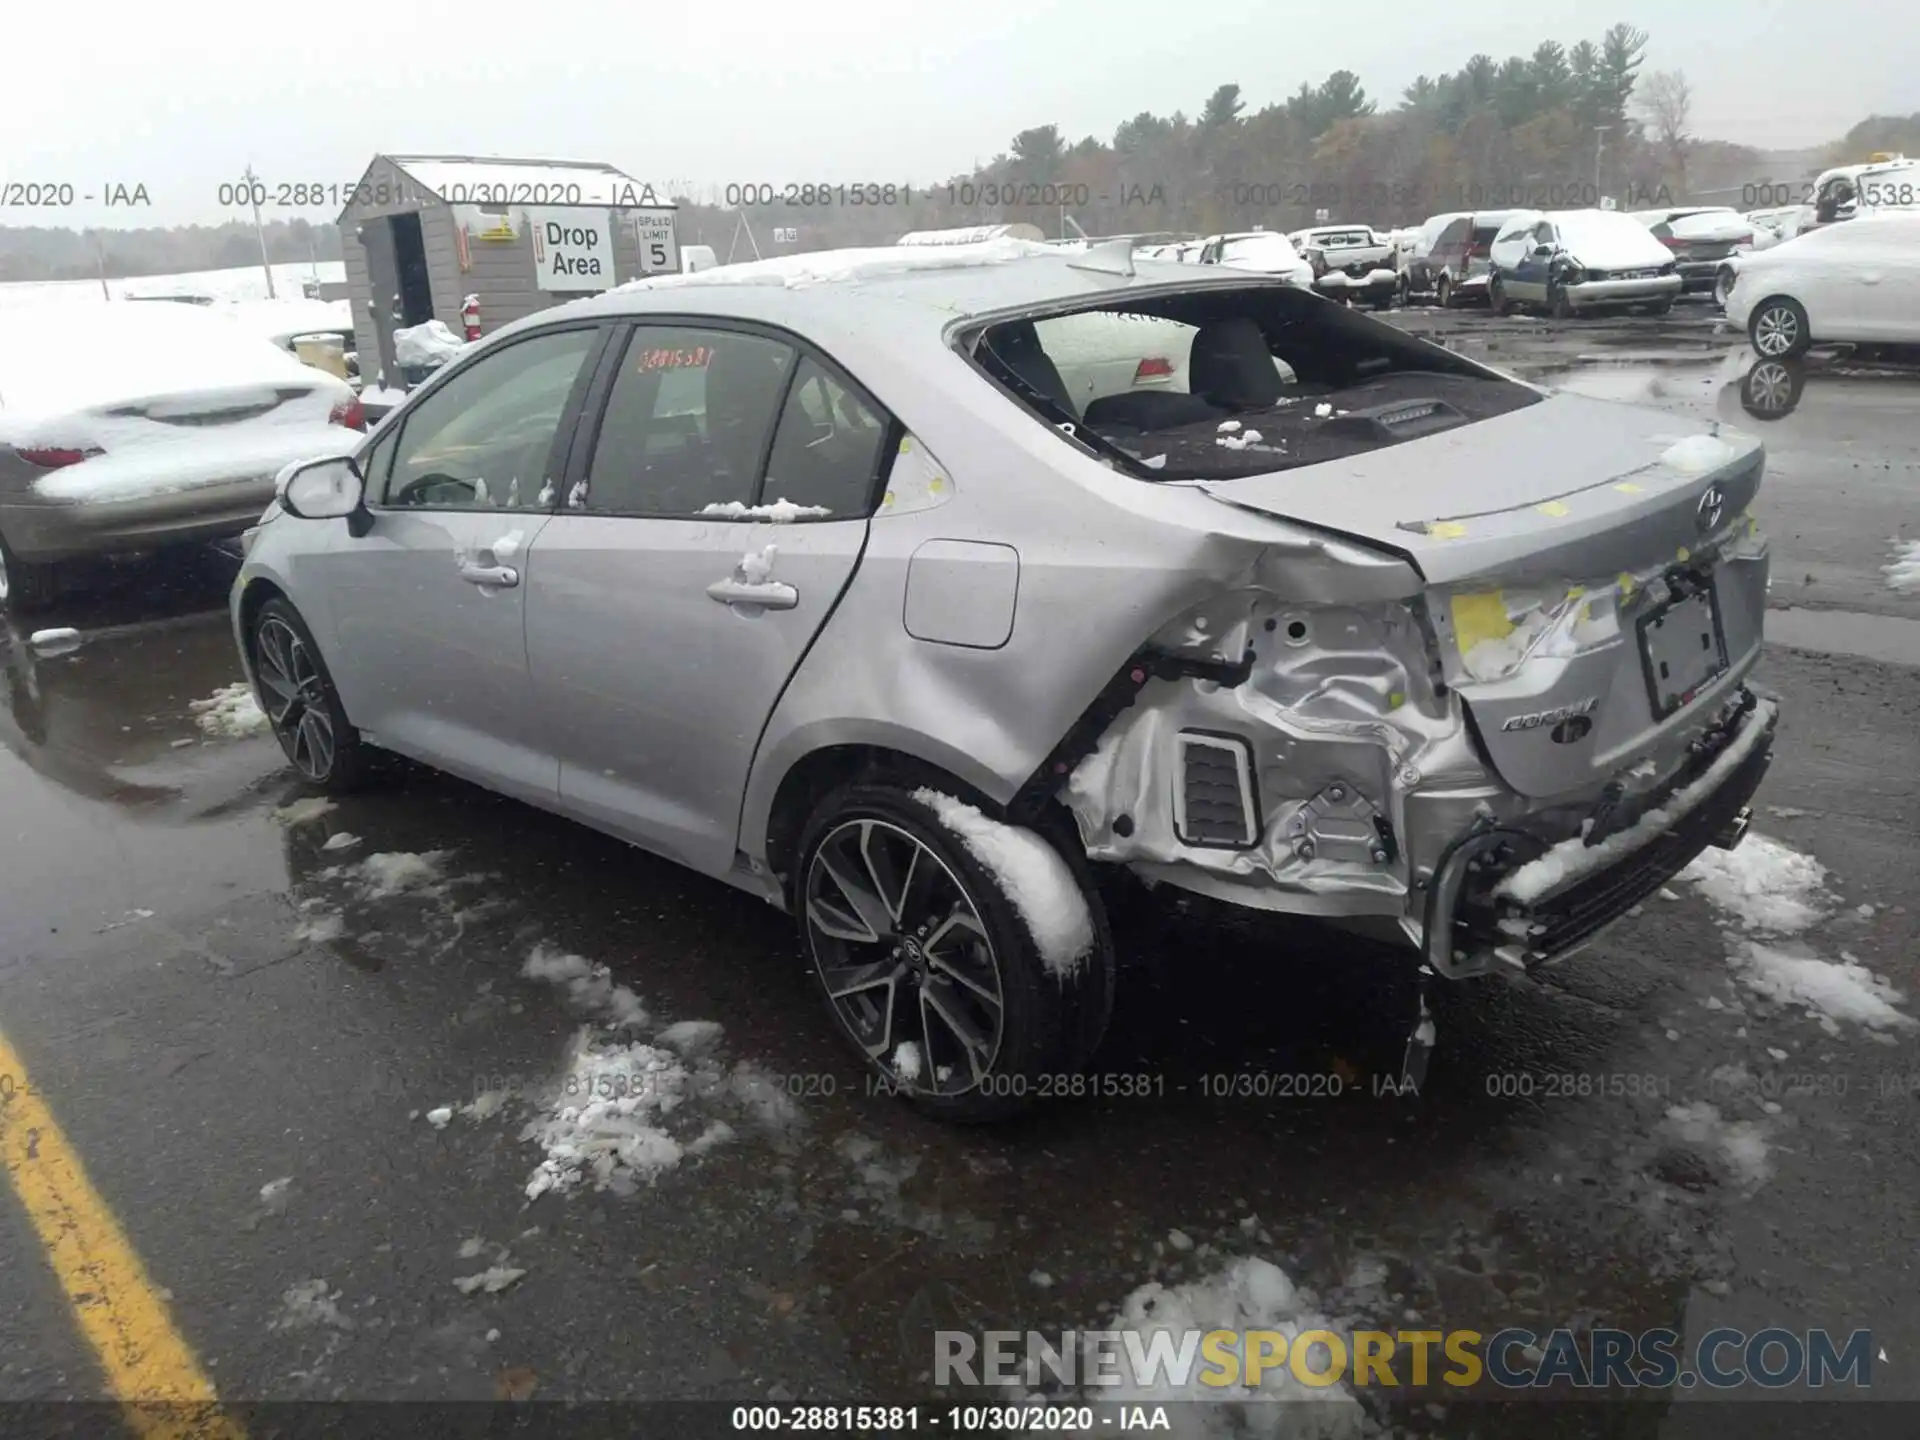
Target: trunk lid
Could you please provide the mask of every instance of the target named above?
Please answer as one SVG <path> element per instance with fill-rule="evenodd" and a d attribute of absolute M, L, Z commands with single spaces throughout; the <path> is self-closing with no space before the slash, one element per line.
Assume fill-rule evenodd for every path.
<path fill-rule="evenodd" d="M 1708 436 L 1663 413 L 1585 397 L 1556 395 L 1533 405 L 1444 433 L 1293 471 L 1197 484 L 1216 499 L 1365 542 L 1408 558 L 1425 579 L 1424 600 L 1448 682 L 1464 699 L 1490 761 L 1516 792 L 1542 798 L 1585 792 L 1645 758 L 1659 756 L 1646 781 L 1757 659 L 1766 599 L 1766 547 L 1747 515 L 1761 480 L 1765 454 L 1757 439 L 1726 428 Z"/>

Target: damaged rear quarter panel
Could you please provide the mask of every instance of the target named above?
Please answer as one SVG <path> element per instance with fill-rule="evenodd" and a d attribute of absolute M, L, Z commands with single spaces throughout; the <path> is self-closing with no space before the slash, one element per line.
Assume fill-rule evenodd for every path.
<path fill-rule="evenodd" d="M 783 694 L 763 737 L 742 809 L 741 847 L 764 862 L 773 801 L 782 778 L 809 753 L 832 746 L 869 745 L 900 752 L 945 769 L 999 805 L 1009 801 L 1132 654 L 1173 619 L 1251 582 L 1282 559 L 1301 591 L 1324 600 L 1346 591 L 1413 593 L 1419 577 L 1402 562 L 1317 537 L 1267 517 L 1220 504 L 1189 486 L 1158 484 L 1117 474 L 1033 420 L 949 351 L 950 367 L 916 367 L 879 394 L 953 480 L 953 499 L 931 509 L 875 516 L 861 564 L 832 617 Z M 932 539 L 1010 545 L 1019 551 L 1018 596 L 1012 633 L 998 649 L 915 640 L 904 624 L 908 567 L 914 552 Z M 964 394 L 969 386 L 987 392 L 978 406 Z"/>

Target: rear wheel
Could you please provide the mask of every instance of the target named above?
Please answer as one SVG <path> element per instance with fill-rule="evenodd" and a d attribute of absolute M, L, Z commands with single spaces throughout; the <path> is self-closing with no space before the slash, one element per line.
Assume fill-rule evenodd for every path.
<path fill-rule="evenodd" d="M 805 826 L 793 879 L 793 908 L 807 955 L 835 1023 L 873 1077 L 932 1116 L 965 1123 L 1000 1119 L 1048 1094 L 1073 1093 L 1057 1079 L 1077 1072 L 1093 1054 L 1111 1009 L 1114 953 L 1101 905 L 1083 873 L 1038 832 L 1005 826 L 1033 874 L 1052 870 L 1051 883 L 1076 889 L 1090 916 L 1092 948 L 1071 964 L 1050 962 L 1000 877 L 931 806 L 901 785 L 855 782 L 825 797 Z"/>
<path fill-rule="evenodd" d="M 1451 280 L 1449 276 L 1443 273 L 1438 280 L 1436 288 L 1436 301 L 1440 308 L 1452 308 L 1454 299 Z"/>
<path fill-rule="evenodd" d="M 4 535 L 0 535 L 0 612 L 23 615 L 39 612 L 50 605 L 61 593 L 55 566 L 19 560 L 7 544 Z"/>
<path fill-rule="evenodd" d="M 348 718 L 310 632 L 293 606 L 277 596 L 262 605 L 252 624 L 251 646 L 257 693 L 277 741 L 302 778 L 330 793 L 345 793 L 358 787 L 367 775 L 368 755 L 358 732 Z"/>
<path fill-rule="evenodd" d="M 1788 359 L 1802 354 L 1811 344 L 1806 313 L 1798 303 L 1790 298 L 1777 296 L 1765 300 L 1755 307 L 1749 322 L 1749 337 L 1754 350 L 1766 359 Z"/>
<path fill-rule="evenodd" d="M 1735 281 L 1735 273 L 1731 268 L 1723 267 L 1717 272 L 1713 293 L 1714 302 L 1720 310 L 1725 311 Z"/>

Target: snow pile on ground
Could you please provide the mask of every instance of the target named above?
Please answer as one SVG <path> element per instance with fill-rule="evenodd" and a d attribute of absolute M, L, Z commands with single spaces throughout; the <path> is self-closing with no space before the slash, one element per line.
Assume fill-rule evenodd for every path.
<path fill-rule="evenodd" d="M 698 513 L 703 516 L 732 519 L 755 519 L 778 523 L 787 523 L 808 516 L 824 517 L 832 513 L 828 507 L 797 504 L 785 499 L 776 499 L 770 503 L 750 506 L 738 501 L 718 502 L 706 505 Z"/>
<path fill-rule="evenodd" d="M 206 733 L 215 737 L 242 738 L 266 731 L 269 727 L 268 718 L 259 706 L 250 686 L 244 682 L 236 682 L 217 691 L 208 698 L 191 702 L 189 707 L 196 717 L 196 723 Z"/>
<path fill-rule="evenodd" d="M 83 636 L 79 630 L 69 627 L 57 627 L 34 631 L 29 638 L 29 645 L 39 654 L 51 656 L 69 652 L 83 643 Z"/>
<path fill-rule="evenodd" d="M 476 1293 L 496 1294 L 512 1286 L 527 1274 L 525 1269 L 501 1264 L 497 1264 L 475 1274 L 454 1279 L 453 1284 L 463 1295 L 472 1295 Z"/>
<path fill-rule="evenodd" d="M 1665 1124 L 1669 1131 L 1710 1158 L 1717 1159 L 1739 1183 L 1748 1187 L 1757 1186 L 1773 1173 L 1768 1158 L 1768 1146 L 1761 1126 L 1754 1121 L 1726 1121 L 1716 1106 L 1705 1101 L 1669 1107 Z"/>
<path fill-rule="evenodd" d="M 1032 831 L 991 820 L 976 808 L 923 786 L 913 797 L 933 810 L 943 825 L 960 837 L 976 860 L 995 877 L 1027 925 L 1045 966 L 1057 977 L 1071 976 L 1094 946 L 1094 927 L 1084 894 L 1064 858 L 1048 842 Z"/>
<path fill-rule="evenodd" d="M 1823 901 L 1826 870 L 1817 860 L 1758 833 L 1750 833 L 1735 850 L 1705 849 L 1678 877 L 1694 883 L 1713 906 L 1748 930 L 1785 934 L 1801 932 L 1821 920 L 1827 908 Z"/>
<path fill-rule="evenodd" d="M 438 887 L 442 881 L 444 861 L 451 855 L 450 849 L 424 852 L 380 852 L 368 856 L 353 869 L 360 881 L 362 898 L 369 901 L 391 898 L 410 891 L 426 891 Z"/>
<path fill-rule="evenodd" d="M 608 966 L 595 964 L 576 954 L 562 952 L 541 944 L 532 951 L 521 972 L 526 978 L 546 981 L 564 988 L 570 1002 L 578 1009 L 601 1020 L 611 1028 L 644 1026 L 650 1018 L 638 997 L 630 988 L 614 983 Z"/>
<path fill-rule="evenodd" d="M 325 1279 L 312 1279 L 290 1285 L 283 1294 L 279 1313 L 269 1326 L 274 1330 L 311 1328 L 322 1325 L 339 1329 L 351 1329 L 354 1323 L 337 1308 L 341 1293 L 331 1288 Z"/>
<path fill-rule="evenodd" d="M 1896 590 L 1907 591 L 1920 591 L 1920 540 L 1895 543 L 1895 557 L 1893 563 L 1883 567 L 1889 585 Z"/>
<path fill-rule="evenodd" d="M 1325 1386 L 1303 1385 L 1284 1362 L 1263 1370 L 1256 1385 L 1216 1387 L 1200 1383 L 1200 1375 L 1214 1372 L 1197 1357 L 1184 1386 L 1151 1362 L 1156 1336 L 1164 1350 L 1178 1351 L 1183 1336 L 1217 1330 L 1271 1330 L 1284 1335 L 1290 1348 L 1301 1335 L 1317 1330 L 1337 1334 L 1350 1352 L 1350 1340 L 1333 1321 L 1309 1308 L 1308 1299 L 1279 1267 L 1258 1257 L 1243 1257 L 1214 1274 L 1172 1287 L 1152 1281 L 1131 1293 L 1104 1330 L 1138 1334 L 1140 1350 L 1149 1362 L 1136 1371 L 1132 1349 L 1122 1348 L 1121 1385 L 1087 1387 L 1083 1398 L 1103 1404 L 1168 1404 L 1173 1434 L 1194 1437 L 1313 1437 L 1318 1440 L 1378 1435 L 1379 1431 L 1344 1380 Z M 1309 1348 L 1308 1373 L 1327 1373 L 1332 1358 L 1325 1344 L 1316 1341 Z M 1185 1406 L 1180 1401 L 1209 1402 Z"/>
<path fill-rule="evenodd" d="M 670 1052 L 644 1043 L 605 1044 L 591 1028 L 582 1028 L 572 1042 L 566 1076 L 557 1087 L 549 1112 L 526 1125 L 521 1138 L 538 1143 L 546 1153 L 524 1188 L 529 1202 L 550 1191 L 564 1192 L 590 1182 L 595 1189 L 630 1195 L 681 1162 L 733 1137 L 731 1128 L 717 1120 L 689 1135 L 698 1120 L 686 1115 L 678 1136 L 668 1122 L 684 1112 L 690 1078 L 680 1059 Z"/>
<path fill-rule="evenodd" d="M 1731 957 L 1743 981 L 1754 991 L 1781 1004 L 1797 1006 L 1818 1019 L 1828 1034 L 1838 1034 L 1840 1021 L 1849 1021 L 1880 1031 L 1916 1028 L 1917 1021 L 1896 1007 L 1907 997 L 1899 990 L 1845 952 L 1841 962 L 1828 961 L 1803 950 L 1776 948 L 1748 941 L 1738 946 Z"/>
<path fill-rule="evenodd" d="M 417 326 L 396 329 L 393 334 L 396 363 L 402 366 L 434 366 L 446 363 L 464 350 L 467 343 L 444 323 L 436 319 Z"/>
<path fill-rule="evenodd" d="M 295 939 L 306 944 L 326 944 L 343 938 L 346 932 L 344 917 L 337 913 L 324 913 L 305 920 L 296 930 Z"/>
<path fill-rule="evenodd" d="M 289 827 L 308 823 L 332 811 L 335 807 L 333 801 L 323 796 L 306 796 L 278 808 L 273 813 L 273 818 L 281 824 Z"/>

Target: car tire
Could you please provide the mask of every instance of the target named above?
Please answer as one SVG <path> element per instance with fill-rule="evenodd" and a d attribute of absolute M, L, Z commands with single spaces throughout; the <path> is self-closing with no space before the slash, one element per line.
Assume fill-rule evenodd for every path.
<path fill-rule="evenodd" d="M 256 693 L 276 740 L 304 781 L 329 794 L 344 794 L 359 788 L 367 777 L 370 761 L 368 749 L 349 720 L 315 640 L 294 606 L 277 596 L 264 602 L 254 617 L 247 637 Z"/>
<path fill-rule="evenodd" d="M 1396 303 L 1403 308 L 1409 307 L 1412 302 L 1412 291 L 1409 276 L 1403 271 L 1397 278 L 1394 298 Z"/>
<path fill-rule="evenodd" d="M 1675 301 L 1671 298 L 1667 298 L 1653 303 L 1646 308 L 1646 313 L 1656 317 L 1668 315 L 1673 309 Z"/>
<path fill-rule="evenodd" d="M 1058 855 L 1086 905 L 1092 925 L 1092 949 L 1063 974 L 1049 968 L 1027 922 L 1002 881 L 919 792 L 897 784 L 861 780 L 836 789 L 818 804 L 803 829 L 790 882 L 790 903 L 806 958 L 834 1023 L 874 1081 L 931 1116 L 956 1123 L 1003 1120 L 1048 1094 L 1073 1093 L 1059 1081 L 1084 1067 L 1105 1031 L 1113 996 L 1115 954 L 1103 909 L 1081 856 L 1077 862 L 1042 831 L 1015 829 Z M 913 1041 L 915 1062 L 899 1063 L 903 1041 Z"/>
<path fill-rule="evenodd" d="M 1564 286 L 1557 284 L 1549 284 L 1548 305 L 1553 318 L 1560 320 L 1569 320 L 1575 318 L 1577 313 L 1573 306 Z"/>
<path fill-rule="evenodd" d="M 1806 312 L 1798 302 L 1784 296 L 1773 296 L 1757 304 L 1750 315 L 1748 330 L 1750 343 L 1757 354 L 1765 359 L 1791 359 L 1803 354 L 1811 344 Z"/>
<path fill-rule="evenodd" d="M 1507 296 L 1504 285 L 1496 274 L 1488 280 L 1488 302 L 1491 313 L 1496 316 L 1507 317 L 1514 313 L 1514 304 Z"/>
<path fill-rule="evenodd" d="M 1451 281 L 1449 276 L 1443 273 L 1438 279 L 1435 293 L 1437 305 L 1441 308 L 1446 309 L 1453 308 L 1454 300 Z"/>
<path fill-rule="evenodd" d="M 23 615 L 35 614 L 47 608 L 63 593 L 56 567 L 50 564 L 21 561 L 0 534 L 0 613 Z"/>
<path fill-rule="evenodd" d="M 1714 303 L 1724 314 L 1736 279 L 1736 273 L 1730 268 L 1722 267 L 1716 274 L 1713 296 Z"/>

